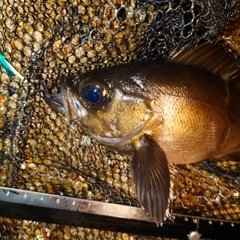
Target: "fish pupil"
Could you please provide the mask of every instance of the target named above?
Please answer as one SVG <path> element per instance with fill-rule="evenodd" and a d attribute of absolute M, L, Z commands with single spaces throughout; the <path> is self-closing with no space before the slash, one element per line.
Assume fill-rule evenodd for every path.
<path fill-rule="evenodd" d="M 85 79 L 84 81 L 80 83 L 79 87 L 80 99 L 83 105 L 84 105 L 88 108 L 91 108 L 96 109 L 102 107 L 109 101 L 109 90 L 108 86 L 104 82 L 100 82 L 100 83 L 95 81 L 95 82 L 91 79 Z"/>
<path fill-rule="evenodd" d="M 93 103 L 96 103 L 100 101 L 101 97 L 98 91 L 96 89 L 94 90 L 90 90 L 85 94 L 87 95 L 85 95 L 88 100 Z"/>

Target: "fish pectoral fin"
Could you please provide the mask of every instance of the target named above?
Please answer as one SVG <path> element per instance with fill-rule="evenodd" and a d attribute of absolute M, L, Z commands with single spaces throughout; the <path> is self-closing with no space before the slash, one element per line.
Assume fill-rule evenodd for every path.
<path fill-rule="evenodd" d="M 50 105 L 54 110 L 63 114 L 65 114 L 65 111 L 63 103 L 61 94 L 49 94 L 49 92 L 45 90 L 44 93 L 44 99 L 48 105 Z"/>
<path fill-rule="evenodd" d="M 168 207 L 168 202 L 170 187 L 170 175 L 168 167 L 168 163 L 164 152 L 158 144 L 148 136 L 144 135 L 141 139 L 140 147 L 134 154 L 131 165 L 133 173 L 133 181 L 135 185 L 135 191 L 140 204 L 144 209 L 153 218 L 157 225 L 161 225 L 163 221 L 166 216 L 166 211 Z"/>

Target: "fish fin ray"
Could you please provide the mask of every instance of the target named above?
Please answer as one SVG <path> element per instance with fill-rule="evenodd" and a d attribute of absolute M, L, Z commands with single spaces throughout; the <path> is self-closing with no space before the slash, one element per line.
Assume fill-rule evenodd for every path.
<path fill-rule="evenodd" d="M 232 55 L 226 53 L 223 47 L 215 45 L 208 43 L 204 43 L 194 48 L 186 47 L 181 50 L 176 54 L 170 55 L 169 61 L 171 62 L 200 68 L 212 73 L 220 77 L 227 82 L 234 81 L 239 79 L 240 73 L 240 69 L 237 64 L 237 62 Z"/>
<path fill-rule="evenodd" d="M 135 188 L 136 194 L 141 206 L 145 209 L 155 221 L 158 224 L 162 224 L 164 219 L 166 216 L 166 211 L 168 207 L 168 203 L 170 184 L 170 175 L 168 167 L 168 163 L 164 152 L 158 145 L 155 141 L 144 135 L 141 139 L 141 145 L 139 148 L 134 154 L 132 161 L 133 181 L 135 184 Z"/>

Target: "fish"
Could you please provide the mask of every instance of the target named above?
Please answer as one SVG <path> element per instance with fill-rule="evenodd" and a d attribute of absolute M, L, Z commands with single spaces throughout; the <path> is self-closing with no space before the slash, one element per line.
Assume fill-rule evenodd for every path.
<path fill-rule="evenodd" d="M 73 121 L 97 141 L 132 157 L 131 163 L 132 177 L 137 198 L 141 206 L 150 216 L 157 225 L 162 225 L 166 219 L 169 205 L 170 189 L 170 177 L 169 164 L 186 164 L 199 162 L 208 159 L 213 159 L 240 152 L 240 96 L 239 81 L 240 71 L 234 57 L 226 53 L 221 46 L 205 43 L 194 48 L 186 47 L 177 53 L 172 53 L 168 60 L 164 62 L 160 60 L 132 62 L 91 71 L 60 79 L 60 94 L 51 94 L 45 89 L 45 101 L 55 110 L 65 115 L 68 119 Z"/>

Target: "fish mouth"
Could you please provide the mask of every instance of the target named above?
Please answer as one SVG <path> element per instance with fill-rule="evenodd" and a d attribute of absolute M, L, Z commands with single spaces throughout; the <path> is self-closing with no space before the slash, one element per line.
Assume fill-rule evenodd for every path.
<path fill-rule="evenodd" d="M 74 120 L 81 119 L 85 113 L 83 106 L 76 100 L 73 93 L 71 93 L 70 89 L 67 85 L 66 83 L 66 79 L 62 79 L 60 83 L 60 93 L 56 94 L 50 94 L 46 89 L 44 92 L 44 98 L 47 104 L 51 106 L 54 110 L 66 116 L 66 118 L 70 120 Z"/>
<path fill-rule="evenodd" d="M 65 111 L 63 103 L 61 94 L 51 94 L 46 90 L 44 90 L 44 98 L 45 102 L 55 110 L 55 111 L 60 112 L 60 113 L 65 115 Z"/>

